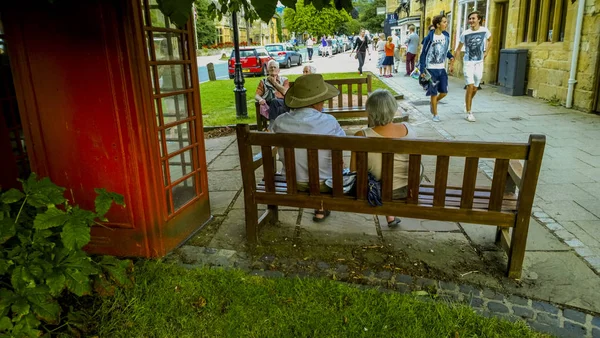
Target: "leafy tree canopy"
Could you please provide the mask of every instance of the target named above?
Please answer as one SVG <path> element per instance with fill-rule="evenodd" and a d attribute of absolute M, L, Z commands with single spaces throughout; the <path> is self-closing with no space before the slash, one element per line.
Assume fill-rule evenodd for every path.
<path fill-rule="evenodd" d="M 332 6 L 323 8 L 319 10 L 312 4 L 304 5 L 300 0 L 296 5 L 295 10 L 291 8 L 284 9 L 283 17 L 287 27 L 290 31 L 303 33 L 306 32 L 314 36 L 329 35 L 340 31 L 343 24 L 353 20 L 345 10 L 337 10 Z"/>
<path fill-rule="evenodd" d="M 197 23 L 196 28 L 196 33 L 198 44 L 199 46 L 208 45 L 212 45 L 215 41 L 216 31 L 216 27 L 213 19 L 210 13 L 208 8 L 211 2 L 210 0 L 194 0 L 194 4 L 196 9 L 196 19 Z"/>
<path fill-rule="evenodd" d="M 361 27 L 366 29 L 371 32 L 379 32 L 383 31 L 381 24 L 385 19 L 385 15 L 377 15 L 376 12 L 377 7 L 386 7 L 386 0 L 376 0 L 372 1 L 364 0 L 360 0 L 356 3 L 355 3 L 359 10 L 360 14 L 359 20 Z"/>
<path fill-rule="evenodd" d="M 278 0 L 217 0 L 208 6 L 209 13 L 214 17 L 221 19 L 223 15 L 227 15 L 233 12 L 237 12 L 244 13 L 244 18 L 249 21 L 253 21 L 259 18 L 266 22 L 270 20 L 275 12 Z M 186 23 L 191 13 L 191 8 L 194 0 L 157 0 L 159 6 L 162 12 L 170 18 L 177 25 L 182 26 Z M 290 0 L 281 0 L 280 2 L 285 6 L 289 8 L 296 9 L 296 4 L 306 6 L 312 5 L 316 10 L 330 9 L 333 5 L 338 10 L 344 9 L 349 12 L 353 9 L 352 0 L 312 0 L 306 0 L 302 1 Z"/>

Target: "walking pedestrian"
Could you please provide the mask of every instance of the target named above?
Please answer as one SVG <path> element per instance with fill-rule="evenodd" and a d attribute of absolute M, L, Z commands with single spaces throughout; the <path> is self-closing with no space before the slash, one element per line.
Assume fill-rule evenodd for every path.
<path fill-rule="evenodd" d="M 406 65 L 406 72 L 405 76 L 410 76 L 414 69 L 416 56 L 419 43 L 419 36 L 415 32 L 415 27 L 410 25 L 409 30 L 409 34 L 405 41 L 406 46 L 407 44 Z"/>
<path fill-rule="evenodd" d="M 466 120 L 470 122 L 477 121 L 472 113 L 472 102 L 481 81 L 483 73 L 484 61 L 489 51 L 491 44 L 491 32 L 485 27 L 481 26 L 481 14 L 476 11 L 469 13 L 468 20 L 470 28 L 463 32 L 460 37 L 460 42 L 455 52 L 455 56 L 459 54 L 464 44 L 465 48 L 463 63 L 463 71 L 466 85 L 467 85 L 465 96 L 465 106 Z M 486 40 L 488 48 L 486 50 Z"/>
<path fill-rule="evenodd" d="M 323 35 L 321 41 L 321 56 L 324 57 L 325 57 L 325 53 L 327 52 L 327 41 L 326 43 L 325 35 Z"/>
<path fill-rule="evenodd" d="M 385 58 L 385 46 L 386 42 L 384 33 L 380 33 L 379 36 L 378 40 L 376 44 L 376 51 L 378 54 L 378 61 L 377 68 L 379 68 L 379 75 L 381 76 L 385 75 L 384 70 L 383 62 Z"/>
<path fill-rule="evenodd" d="M 366 55 L 368 52 L 369 39 L 365 35 L 365 30 L 361 29 L 359 36 L 355 40 L 353 48 L 350 57 L 356 50 L 356 54 L 355 58 L 358 60 L 359 64 L 358 70 L 361 77 L 363 74 L 363 66 L 365 61 Z"/>
<path fill-rule="evenodd" d="M 332 44 L 332 40 L 331 36 L 328 36 L 326 40 L 327 46 L 327 51 L 330 58 L 333 57 Z"/>
<path fill-rule="evenodd" d="M 394 52 L 394 73 L 398 73 L 398 68 L 401 61 L 401 52 L 400 48 L 401 48 L 400 38 L 398 35 L 398 31 L 394 30 L 392 38 L 392 43 L 393 43 L 395 47 Z"/>
<path fill-rule="evenodd" d="M 445 15 L 438 15 L 431 20 L 436 30 L 431 30 L 424 40 L 419 62 L 420 66 L 419 68 L 422 72 L 421 77 L 425 78 L 430 77 L 426 95 L 430 97 L 430 111 L 433 116 L 433 122 L 441 122 L 438 113 L 438 102 L 448 94 L 448 76 L 445 67 L 446 59 L 450 60 L 449 70 L 452 72 L 453 68 L 454 57 L 449 49 L 450 41 L 450 37 L 446 30 L 448 23 L 447 19 Z"/>
<path fill-rule="evenodd" d="M 313 47 L 314 43 L 313 38 L 309 36 L 310 37 L 306 40 L 306 44 L 309 61 L 312 61 L 313 51 Z"/>

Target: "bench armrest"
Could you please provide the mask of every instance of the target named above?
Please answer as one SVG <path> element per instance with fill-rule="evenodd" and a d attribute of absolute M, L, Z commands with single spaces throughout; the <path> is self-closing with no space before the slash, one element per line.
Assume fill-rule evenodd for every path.
<path fill-rule="evenodd" d="M 515 186 L 519 188 L 523 174 L 523 166 L 520 160 L 510 160 L 509 164 L 508 173 Z"/>
<path fill-rule="evenodd" d="M 253 169 L 255 170 L 262 166 L 263 164 L 262 156 L 262 152 L 259 153 L 253 156 Z M 275 158 L 277 153 L 278 147 L 272 147 L 272 156 Z"/>

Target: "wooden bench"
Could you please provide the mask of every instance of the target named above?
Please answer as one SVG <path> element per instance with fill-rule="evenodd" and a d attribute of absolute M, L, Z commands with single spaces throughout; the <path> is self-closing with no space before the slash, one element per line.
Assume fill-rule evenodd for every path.
<path fill-rule="evenodd" d="M 259 229 L 265 224 L 278 221 L 278 206 L 286 206 L 382 215 L 392 215 L 411 218 L 482 224 L 497 226 L 496 242 L 508 253 L 507 275 L 511 278 L 520 278 L 525 251 L 529 222 L 545 145 L 545 135 L 531 135 L 528 143 L 502 143 L 414 140 L 328 136 L 301 134 L 280 134 L 251 131 L 248 126 L 237 124 L 237 136 L 244 193 L 246 231 L 248 240 L 254 243 L 258 241 Z M 367 201 L 367 152 L 382 153 L 383 166 L 381 183 L 383 206 L 371 207 Z M 393 153 L 409 154 L 408 198 L 401 200 L 392 200 Z M 355 151 L 357 160 L 356 197 L 344 196 L 342 184 L 343 151 Z M 332 150 L 333 190 L 330 194 L 319 193 L 318 149 Z M 294 148 L 307 149 L 310 192 L 297 192 Z M 476 187 L 479 158 L 496 159 L 491 187 Z M 450 157 L 460 157 L 465 159 L 462 186 L 447 186 Z M 434 184 L 420 182 L 421 159 L 424 155 L 436 157 Z M 276 175 L 274 147 L 283 148 L 286 180 Z M 254 171 L 263 166 L 264 181 L 257 184 Z M 266 212 L 258 216 L 257 204 L 267 204 Z M 262 153 L 253 157 L 252 146 L 261 146 Z"/>
<path fill-rule="evenodd" d="M 325 107 L 323 112 L 330 114 L 338 119 L 341 118 L 368 117 L 365 108 L 365 103 L 362 96 L 369 95 L 372 91 L 372 74 L 365 77 L 345 79 L 336 79 L 326 80 L 324 81 L 338 88 L 340 94 L 336 97 L 329 99 Z M 257 130 L 266 130 L 269 120 L 260 114 L 260 105 L 255 101 Z M 342 90 L 345 85 L 347 89 L 348 94 L 342 94 Z M 355 94 L 352 93 L 354 84 L 358 92 Z M 290 81 L 290 88 L 294 82 Z M 356 99 L 352 98 L 356 96 Z"/>

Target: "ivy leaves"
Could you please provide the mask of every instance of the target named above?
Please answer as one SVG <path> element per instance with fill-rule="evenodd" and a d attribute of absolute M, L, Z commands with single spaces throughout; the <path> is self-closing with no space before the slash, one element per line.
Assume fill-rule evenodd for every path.
<path fill-rule="evenodd" d="M 96 262 L 81 249 L 90 241 L 90 227 L 99 221 L 107 221 L 105 216 L 114 202 L 123 205 L 123 196 L 101 189 L 95 189 L 98 195 L 95 204 L 95 212 L 70 205 L 63 195 L 65 189 L 57 186 L 47 178 L 39 179 L 33 174 L 26 180 L 22 180 L 23 192 L 13 189 L 0 194 L 0 280 L 6 281 L 0 288 L 0 336 L 36 337 L 41 335 L 39 328 L 41 321 L 55 325 L 60 324 L 62 308 L 59 303 L 60 298 L 66 291 L 78 296 L 88 295 L 92 293 L 92 287 L 100 278 L 108 287 L 116 285 L 128 285 L 131 281 L 127 278 L 131 262 L 119 260 L 113 257 L 99 257 Z"/>

